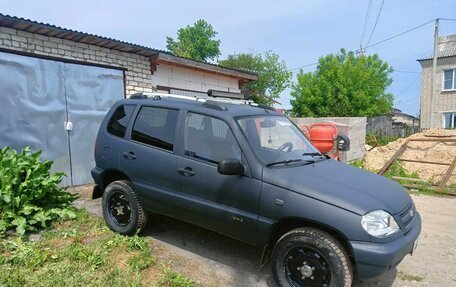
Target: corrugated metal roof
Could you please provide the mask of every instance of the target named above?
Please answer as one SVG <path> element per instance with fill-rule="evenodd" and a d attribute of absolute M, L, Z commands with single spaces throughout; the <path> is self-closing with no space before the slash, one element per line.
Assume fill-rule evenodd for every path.
<path fill-rule="evenodd" d="M 242 77 L 251 80 L 256 80 L 257 74 L 251 71 L 223 67 L 218 65 L 177 56 L 170 52 L 152 48 L 111 38 L 87 33 L 65 28 L 47 23 L 39 22 L 28 19 L 2 14 L 0 12 L 0 27 L 5 27 L 28 32 L 45 36 L 58 38 L 101 47 L 120 51 L 130 53 L 138 54 L 147 57 L 155 57 L 160 54 L 168 55 L 174 58 L 184 59 L 190 67 L 192 62 L 201 69 L 205 69 L 211 71 L 230 75 L 230 71 L 234 71 L 233 76 Z"/>
<path fill-rule="evenodd" d="M 438 52 L 437 54 L 437 58 L 443 58 L 456 56 L 456 47 L 448 49 L 447 50 Z M 422 61 L 434 59 L 432 55 L 421 59 L 418 59 L 418 61 Z"/>

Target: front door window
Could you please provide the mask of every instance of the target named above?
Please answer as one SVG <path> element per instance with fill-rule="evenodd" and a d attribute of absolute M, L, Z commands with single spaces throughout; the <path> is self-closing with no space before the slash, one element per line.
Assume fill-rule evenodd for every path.
<path fill-rule="evenodd" d="M 214 164 L 218 164 L 222 160 L 228 158 L 235 158 L 241 161 L 241 152 L 232 132 L 227 124 L 222 120 L 212 117 L 195 113 L 189 113 L 186 120 L 185 143 L 185 155 Z"/>

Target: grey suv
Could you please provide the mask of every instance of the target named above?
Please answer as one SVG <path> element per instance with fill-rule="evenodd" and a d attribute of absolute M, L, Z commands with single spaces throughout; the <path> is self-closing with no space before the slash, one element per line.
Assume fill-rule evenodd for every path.
<path fill-rule="evenodd" d="M 156 94 L 137 94 L 128 99 L 119 101 L 111 109 L 100 126 L 95 149 L 96 167 L 91 171 L 96 184 L 93 197 L 102 197 L 103 214 L 108 226 L 118 233 L 129 235 L 136 233 L 146 226 L 148 211 L 172 217 L 216 231 L 263 248 L 262 263 L 271 258 L 273 276 L 279 286 L 351 286 L 354 274 L 362 279 L 376 277 L 393 268 L 408 254 L 413 252 L 421 229 L 421 220 L 411 198 L 399 184 L 385 178 L 328 158 L 321 154 L 288 118 L 267 107 L 221 99 L 208 100 Z"/>

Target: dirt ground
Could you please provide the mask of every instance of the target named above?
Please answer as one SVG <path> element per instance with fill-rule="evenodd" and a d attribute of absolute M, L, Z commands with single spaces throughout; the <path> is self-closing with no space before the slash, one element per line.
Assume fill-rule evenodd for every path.
<path fill-rule="evenodd" d="M 456 139 L 456 130 L 435 129 L 431 129 L 411 135 L 407 138 L 401 138 L 395 141 L 391 142 L 384 146 L 376 147 L 371 150 L 368 146 L 366 154 L 364 158 L 364 164 L 365 168 L 376 172 L 380 170 L 385 164 L 408 139 L 440 139 L 445 138 Z M 434 142 L 410 141 L 407 149 L 400 158 L 409 160 L 430 161 L 442 163 L 451 164 L 456 156 L 456 143 L 452 142 Z M 428 164 L 409 162 L 403 162 L 402 164 L 406 171 L 410 173 L 415 173 L 421 178 L 436 183 L 440 182 L 443 176 L 447 171 L 449 166 L 442 165 Z M 456 177 L 453 176 L 448 183 L 452 184 L 456 184 Z"/>
<path fill-rule="evenodd" d="M 210 231 L 172 219 L 153 214 L 144 235 L 153 237 L 157 247 L 153 249 L 157 256 L 176 270 L 205 285 L 218 286 L 276 286 L 271 273 L 269 264 L 260 269 L 259 264 L 261 252 L 256 248 Z M 419 245 L 413 256 L 407 256 L 399 266 L 376 280 L 355 282 L 353 286 L 380 287 L 452 286 L 456 286 L 456 198 L 421 195 L 411 195 L 422 217 L 423 229 L 419 239 Z M 80 193 L 81 197 L 76 203 L 76 207 L 84 207 L 91 213 L 101 215 L 101 199 L 91 200 L 91 186 L 83 186 L 70 189 L 71 191 Z"/>

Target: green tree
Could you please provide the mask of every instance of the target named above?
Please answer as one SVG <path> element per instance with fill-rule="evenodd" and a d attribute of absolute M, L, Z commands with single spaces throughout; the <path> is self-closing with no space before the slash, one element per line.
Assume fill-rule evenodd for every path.
<path fill-rule="evenodd" d="M 188 58 L 200 61 L 206 61 L 210 58 L 212 60 L 221 55 L 219 48 L 220 40 L 214 39 L 217 33 L 209 23 L 204 20 L 200 19 L 194 25 L 179 29 L 177 33 L 177 41 L 170 37 L 165 38 L 167 43 L 166 48 L 177 56 Z"/>
<path fill-rule="evenodd" d="M 313 117 L 338 116 L 374 116 L 384 114 L 392 110 L 394 97 L 385 91 L 392 82 L 390 75 L 393 71 L 392 67 L 386 62 L 380 59 L 377 54 L 368 56 L 362 55 L 358 57 L 352 52 L 346 52 L 343 48 L 339 54 L 331 54 L 319 59 L 316 71 L 307 73 L 300 72 L 297 77 L 297 83 L 293 84 L 291 94 L 292 98 L 291 103 L 293 113 L 298 116 Z"/>
<path fill-rule="evenodd" d="M 224 60 L 219 61 L 219 65 L 230 68 L 243 69 L 252 71 L 258 73 L 258 80 L 253 82 L 247 83 L 245 87 L 248 91 L 250 98 L 258 103 L 271 105 L 277 97 L 278 98 L 283 90 L 289 86 L 291 80 L 292 74 L 287 68 L 285 62 L 280 60 L 278 55 L 269 51 L 263 54 L 242 53 L 230 55 Z"/>

